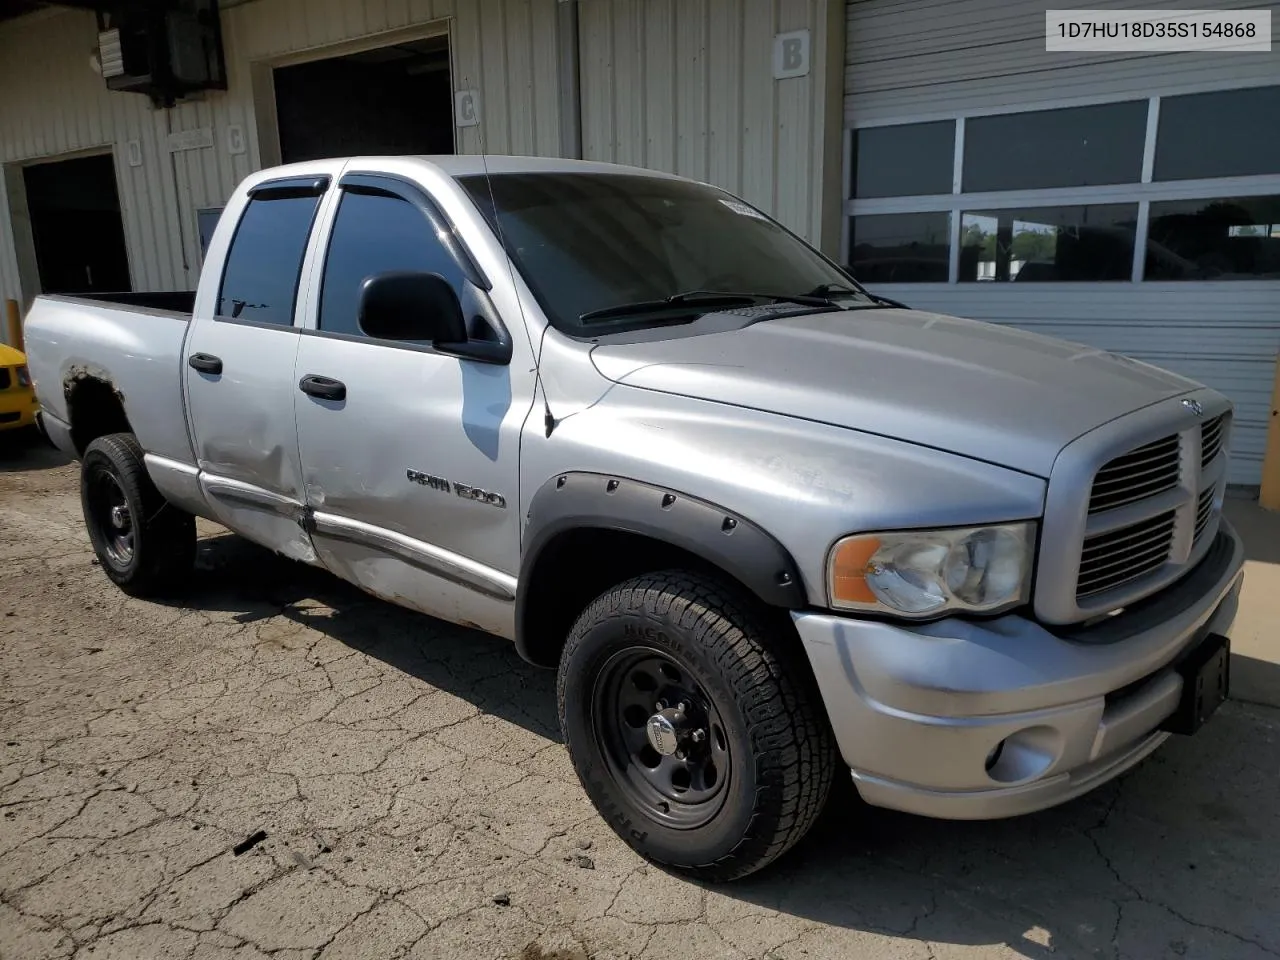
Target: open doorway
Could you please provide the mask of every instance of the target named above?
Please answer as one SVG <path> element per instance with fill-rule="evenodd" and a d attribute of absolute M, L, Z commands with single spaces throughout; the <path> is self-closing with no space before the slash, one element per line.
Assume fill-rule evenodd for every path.
<path fill-rule="evenodd" d="M 35 164 L 23 168 L 23 181 L 40 286 L 42 292 L 68 294 L 112 292 L 129 292 L 132 288 L 113 159 L 110 153 Z"/>
<path fill-rule="evenodd" d="M 448 37 L 437 36 L 274 69 L 274 83 L 281 158 L 286 163 L 332 157 L 363 155 L 450 154 L 455 151 Z"/>

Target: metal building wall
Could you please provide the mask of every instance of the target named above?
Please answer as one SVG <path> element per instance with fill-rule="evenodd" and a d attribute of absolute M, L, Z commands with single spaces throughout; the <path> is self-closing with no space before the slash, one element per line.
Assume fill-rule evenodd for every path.
<path fill-rule="evenodd" d="M 436 22 L 450 31 L 455 89 L 479 89 L 481 125 L 457 130 L 459 152 L 556 154 L 559 150 L 559 108 L 556 59 L 556 0 L 252 0 L 223 11 L 229 90 L 209 92 L 203 100 L 157 111 L 143 95 L 110 92 L 90 67 L 90 55 L 96 48 L 96 22 L 91 12 L 65 11 L 36 14 L 0 25 L 0 163 L 12 164 L 85 152 L 113 152 L 134 288 L 139 290 L 192 289 L 198 280 L 199 256 L 196 209 L 221 205 L 242 177 L 273 159 L 259 141 L 258 111 L 270 108 L 270 64 L 366 37 L 373 46 L 378 35 Z M 36 291 L 20 277 L 7 199 L 0 190 L 0 298 L 30 299 Z M 209 128 L 214 145 L 170 152 L 169 135 Z M 245 136 L 244 152 L 232 154 L 227 135 L 236 126 Z M 128 143 L 139 141 L 142 163 L 129 166 Z"/>
<path fill-rule="evenodd" d="M 713 182 L 761 207 L 798 233 L 834 251 L 838 243 L 840 90 L 843 14 L 840 0 L 583 0 L 580 15 L 583 153 L 587 158 L 654 168 Z M 772 55 L 775 33 L 809 29 L 813 49 L 810 73 L 800 78 L 773 80 Z"/>
<path fill-rule="evenodd" d="M 1046 54 L 1045 9 L 1064 7 L 1044 0 L 848 0 L 844 114 L 847 127 L 860 127 L 951 118 L 1015 109 L 1038 109 L 1280 83 L 1280 45 L 1268 53 Z M 933 283 L 878 285 L 875 290 L 922 309 L 1003 323 L 1121 353 L 1190 376 L 1228 395 L 1238 407 L 1229 480 L 1242 486 L 1259 484 L 1275 363 L 1280 344 L 1280 281 L 1031 284 Z M 1201 0 L 1164 0 L 1157 5 L 1136 0 L 1091 0 L 1088 9 L 1204 9 Z M 928 197 L 852 202 L 851 207 L 863 213 L 932 208 Z M 1272 9 L 1273 23 L 1280 22 L 1280 3 L 1255 0 L 1222 0 L 1210 7 Z M 1111 202 L 1134 202 L 1136 192 L 1118 186 Z M 1030 206 L 1083 201 L 1078 198 L 1025 203 Z"/>
<path fill-rule="evenodd" d="M 847 121 L 854 124 L 954 115 L 955 111 L 992 109 L 1031 101 L 1176 93 L 1180 90 L 1274 82 L 1280 73 L 1276 49 L 1271 53 L 1045 53 L 1045 10 L 1078 7 L 1090 9 L 1271 9 L 1273 24 L 1280 21 L 1280 4 L 1272 0 L 1163 0 L 1092 0 L 1086 3 L 1062 4 L 1038 0 L 848 0 L 847 11 L 845 100 Z"/>

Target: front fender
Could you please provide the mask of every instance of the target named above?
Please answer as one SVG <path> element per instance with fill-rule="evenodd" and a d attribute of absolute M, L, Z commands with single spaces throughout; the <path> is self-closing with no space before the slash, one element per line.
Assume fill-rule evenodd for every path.
<path fill-rule="evenodd" d="M 682 492 L 627 478 L 596 473 L 567 472 L 544 483 L 530 501 L 516 600 L 516 624 L 524 624 L 534 581 L 533 573 L 546 549 L 561 535 L 577 530 L 589 529 L 637 535 L 675 547 L 694 555 L 730 575 L 768 605 L 798 611 L 806 606 L 806 595 L 798 567 L 786 548 L 764 529 L 739 514 Z"/>

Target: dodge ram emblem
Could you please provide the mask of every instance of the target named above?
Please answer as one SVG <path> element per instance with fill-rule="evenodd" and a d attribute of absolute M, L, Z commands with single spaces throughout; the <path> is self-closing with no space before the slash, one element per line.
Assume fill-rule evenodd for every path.
<path fill-rule="evenodd" d="M 1196 416 L 1201 416 L 1203 413 L 1203 409 L 1202 405 L 1199 401 L 1192 399 L 1182 399 L 1182 405 Z"/>

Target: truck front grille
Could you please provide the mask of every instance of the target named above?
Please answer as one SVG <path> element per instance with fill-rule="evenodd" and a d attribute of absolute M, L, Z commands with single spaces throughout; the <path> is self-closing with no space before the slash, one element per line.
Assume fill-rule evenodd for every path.
<path fill-rule="evenodd" d="M 1215 488 L 1210 488 L 1203 491 L 1198 498 L 1196 518 L 1194 532 L 1194 541 L 1198 544 L 1213 515 L 1216 493 Z"/>
<path fill-rule="evenodd" d="M 1035 613 L 1046 623 L 1062 625 L 1089 622 L 1143 599 L 1174 583 L 1202 562 L 1218 531 L 1233 421 L 1232 408 L 1225 398 L 1206 390 L 1198 394 L 1176 396 L 1105 423 L 1068 444 L 1058 456 L 1049 479 L 1041 532 L 1034 598 Z"/>
<path fill-rule="evenodd" d="M 1180 447 L 1178 434 L 1174 434 L 1138 448 L 1107 463 L 1097 473 L 1092 486 L 1088 511 L 1092 515 L 1127 505 L 1175 488 L 1178 484 L 1180 473 Z"/>
<path fill-rule="evenodd" d="M 1225 416 L 1218 416 L 1207 422 L 1201 428 L 1201 463 L 1202 469 L 1210 464 L 1221 450 L 1225 428 Z"/>
<path fill-rule="evenodd" d="M 1147 575 L 1161 567 L 1169 558 L 1177 512 L 1170 510 L 1148 519 L 1102 534 L 1085 538 L 1083 545 L 1077 583 L 1077 600 L 1083 599 L 1110 590 Z"/>
<path fill-rule="evenodd" d="M 5 367 L 6 368 L 0 368 L 0 390 L 4 390 L 9 388 L 11 383 L 11 374 L 9 368 Z"/>

